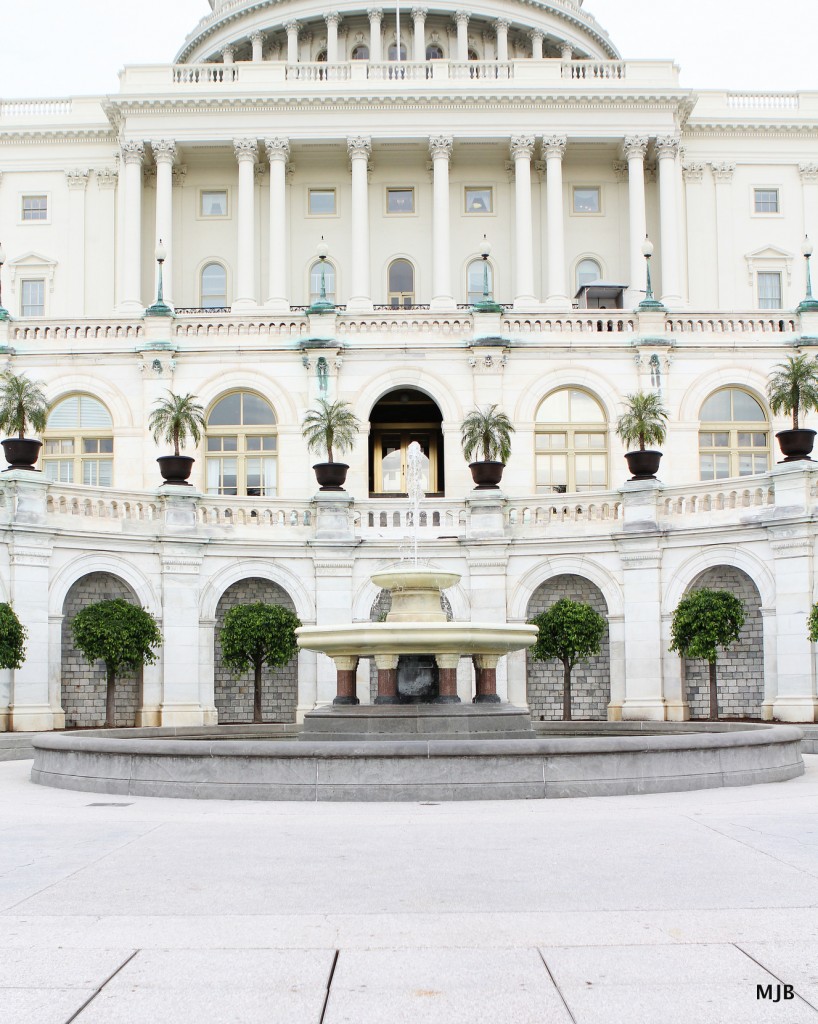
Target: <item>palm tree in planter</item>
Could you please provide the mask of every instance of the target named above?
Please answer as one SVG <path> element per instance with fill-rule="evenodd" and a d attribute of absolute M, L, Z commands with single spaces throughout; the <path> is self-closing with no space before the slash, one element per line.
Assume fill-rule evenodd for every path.
<path fill-rule="evenodd" d="M 180 454 L 180 449 L 185 447 L 188 437 L 197 445 L 200 441 L 205 429 L 204 412 L 195 395 L 189 394 L 182 396 L 168 390 L 166 398 L 162 398 L 157 401 L 150 416 L 149 425 L 156 443 L 163 442 L 174 445 L 174 455 L 160 456 L 157 460 L 165 484 L 189 486 L 187 482 L 195 459 Z"/>
<path fill-rule="evenodd" d="M 36 432 L 41 432 L 46 428 L 49 406 L 42 389 L 44 385 L 7 370 L 0 377 L 0 433 L 18 434 L 14 437 L 9 437 L 1 442 L 8 465 L 8 470 L 24 470 L 35 471 L 34 464 L 37 460 L 42 445 L 41 441 L 25 437 L 26 429 L 29 424 Z"/>
<path fill-rule="evenodd" d="M 662 456 L 662 452 L 646 448 L 651 444 L 662 444 L 666 437 L 668 413 L 657 393 L 641 391 L 625 396 L 625 411 L 618 419 L 616 432 L 626 446 L 638 445 L 637 449 L 626 452 L 625 457 L 632 480 L 643 480 L 654 479 Z"/>
<path fill-rule="evenodd" d="M 313 468 L 321 491 L 342 491 L 349 465 L 334 460 L 335 450 L 341 455 L 353 448 L 360 429 L 360 421 L 350 408 L 349 403 L 342 400 L 330 402 L 320 397 L 315 409 L 308 410 L 302 422 L 302 434 L 310 451 L 316 454 L 326 453 L 326 461 L 314 464 Z"/>
<path fill-rule="evenodd" d="M 816 431 L 798 426 L 800 414 L 818 409 L 818 363 L 805 353 L 790 357 L 775 366 L 767 384 L 767 395 L 772 413 L 792 414 L 792 429 L 777 432 L 776 436 L 785 462 L 800 461 L 811 461 L 809 457 L 813 447 Z"/>
<path fill-rule="evenodd" d="M 503 471 L 511 453 L 511 434 L 515 429 L 507 415 L 499 410 L 495 403 L 483 409 L 476 408 L 469 412 L 461 425 L 461 442 L 464 456 L 469 465 L 477 490 L 497 489 L 502 477 Z M 472 461 L 476 454 L 482 454 L 482 460 Z"/>

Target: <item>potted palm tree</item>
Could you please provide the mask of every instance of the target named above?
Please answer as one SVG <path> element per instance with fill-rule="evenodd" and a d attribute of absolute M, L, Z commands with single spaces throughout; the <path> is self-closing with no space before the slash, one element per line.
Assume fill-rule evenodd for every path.
<path fill-rule="evenodd" d="M 7 370 L 0 377 L 0 433 L 16 433 L 17 437 L 9 437 L 1 442 L 8 465 L 7 471 L 14 470 L 36 471 L 35 466 L 42 445 L 41 441 L 25 437 L 27 424 L 39 433 L 46 428 L 49 406 L 42 389 L 44 385 Z"/>
<path fill-rule="evenodd" d="M 507 415 L 499 410 L 495 403 L 483 409 L 476 408 L 469 412 L 461 425 L 461 442 L 464 456 L 467 461 L 477 490 L 497 489 L 502 477 L 503 471 L 511 452 L 511 434 L 515 429 Z M 476 453 L 482 454 L 482 460 L 472 461 Z"/>
<path fill-rule="evenodd" d="M 349 465 L 335 461 L 334 456 L 336 449 L 340 455 L 353 448 L 361 423 L 350 408 L 348 402 L 341 400 L 329 402 L 321 397 L 315 409 L 308 410 L 302 422 L 302 434 L 310 451 L 317 454 L 326 452 L 326 461 L 313 464 L 320 491 L 342 491 Z"/>
<path fill-rule="evenodd" d="M 637 449 L 626 452 L 625 457 L 632 480 L 642 480 L 655 479 L 663 452 L 648 449 L 646 445 L 663 443 L 666 436 L 668 413 L 658 394 L 651 392 L 636 392 L 625 397 L 625 411 L 618 419 L 616 432 L 625 445 L 638 445 Z"/>
<path fill-rule="evenodd" d="M 783 462 L 802 461 L 812 461 L 809 456 L 813 448 L 816 431 L 799 426 L 800 414 L 818 409 L 818 363 L 805 353 L 795 356 L 791 356 L 774 367 L 767 384 L 767 395 L 773 414 L 792 414 L 792 429 L 776 432 L 781 452 L 784 456 Z"/>
<path fill-rule="evenodd" d="M 162 398 L 157 401 L 149 419 L 149 427 L 157 444 L 161 442 L 174 445 L 174 454 L 158 457 L 157 461 L 165 484 L 187 486 L 194 459 L 180 454 L 180 449 L 184 448 L 189 436 L 194 444 L 198 444 L 203 434 L 205 427 L 203 408 L 196 400 L 196 396 L 191 394 L 180 396 L 168 390 L 166 398 Z"/>

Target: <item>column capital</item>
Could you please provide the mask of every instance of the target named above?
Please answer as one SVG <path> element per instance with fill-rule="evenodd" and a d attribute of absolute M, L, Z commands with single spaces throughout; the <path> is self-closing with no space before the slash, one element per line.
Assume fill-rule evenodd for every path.
<path fill-rule="evenodd" d="M 425 19 L 428 13 L 428 9 L 424 7 L 420 6 L 414 6 L 411 10 L 411 15 L 414 21 Z"/>
<path fill-rule="evenodd" d="M 533 41 L 539 40 L 542 41 L 545 35 L 544 31 L 540 29 L 533 29 L 528 32 L 528 37 Z"/>
<path fill-rule="evenodd" d="M 461 9 L 456 11 L 452 16 L 455 23 L 460 24 L 462 23 L 467 25 L 470 19 L 470 11 Z"/>
<path fill-rule="evenodd" d="M 511 24 L 510 20 L 502 17 L 495 20 L 495 27 L 497 31 L 507 31 Z"/>
<path fill-rule="evenodd" d="M 364 136 L 347 137 L 347 148 L 350 159 L 362 158 L 368 161 L 371 155 L 371 138 Z"/>
<path fill-rule="evenodd" d="M 224 63 L 231 63 L 234 61 L 235 51 L 235 47 L 231 43 L 221 48 L 220 52 Z"/>
<path fill-rule="evenodd" d="M 450 159 L 453 146 L 453 138 L 450 136 L 436 135 L 429 138 L 429 148 L 430 154 L 433 160 L 440 159 Z"/>
<path fill-rule="evenodd" d="M 732 181 L 736 166 L 734 162 L 723 161 L 721 162 L 711 162 L 711 168 L 715 181 L 719 183 L 728 183 Z"/>
<path fill-rule="evenodd" d="M 573 48 L 571 44 L 567 42 L 563 42 L 560 44 L 561 56 L 562 61 L 570 61 L 573 57 Z"/>
<path fill-rule="evenodd" d="M 383 16 L 383 10 L 379 8 L 369 8 L 366 13 L 370 21 L 378 21 L 382 20 Z"/>
<path fill-rule="evenodd" d="M 658 160 L 670 158 L 675 159 L 679 153 L 680 145 L 680 140 L 678 136 L 661 136 L 656 138 L 655 147 Z"/>
<path fill-rule="evenodd" d="M 301 28 L 299 20 L 292 19 L 285 22 L 283 26 L 285 30 L 288 34 L 293 32 L 297 34 Z"/>
<path fill-rule="evenodd" d="M 812 182 L 818 182 L 818 163 L 812 162 L 806 163 L 799 163 L 799 172 L 803 183 Z"/>
<path fill-rule="evenodd" d="M 171 164 L 175 161 L 177 154 L 177 149 L 175 140 L 169 139 L 151 140 L 151 146 L 156 164 L 167 163 Z"/>
<path fill-rule="evenodd" d="M 143 141 L 133 140 L 125 140 L 121 145 L 122 158 L 126 164 L 137 164 L 141 165 L 144 158 L 145 147 Z"/>
<path fill-rule="evenodd" d="M 613 172 L 617 182 L 621 183 L 627 181 L 628 177 L 628 165 L 626 161 L 614 161 L 612 165 Z"/>
<path fill-rule="evenodd" d="M 688 182 L 701 182 L 705 165 L 703 162 L 688 161 L 682 164 L 682 169 L 684 180 Z"/>
<path fill-rule="evenodd" d="M 563 159 L 568 141 L 566 136 L 560 135 L 544 136 L 542 146 L 544 155 L 546 159 L 555 158 Z"/>
<path fill-rule="evenodd" d="M 643 136 L 629 136 L 624 138 L 623 147 L 624 153 L 627 160 L 637 159 L 644 160 L 647 150 L 648 142 L 648 138 Z"/>
<path fill-rule="evenodd" d="M 172 171 L 172 181 L 174 187 L 183 187 L 186 179 L 187 169 L 187 165 L 183 164 L 178 164 L 173 166 Z"/>
<path fill-rule="evenodd" d="M 255 163 L 257 155 L 257 140 L 253 138 L 242 138 L 233 140 L 234 151 L 237 161 L 240 163 L 247 161 Z"/>
<path fill-rule="evenodd" d="M 266 37 L 264 32 L 260 30 L 255 30 L 249 37 L 251 43 L 258 43 L 263 45 Z"/>
<path fill-rule="evenodd" d="M 333 22 L 336 26 L 341 23 L 342 18 L 341 14 L 336 11 L 330 11 L 323 15 L 325 21 L 328 26 Z"/>
<path fill-rule="evenodd" d="M 117 186 L 119 175 L 118 168 L 101 168 L 95 170 L 96 181 L 99 189 L 111 189 Z"/>
<path fill-rule="evenodd" d="M 511 155 L 514 160 L 521 159 L 530 159 L 533 154 L 535 146 L 535 139 L 533 135 L 520 135 L 511 137 L 510 148 Z"/>
<path fill-rule="evenodd" d="M 271 164 L 276 161 L 282 161 L 286 163 L 289 159 L 290 155 L 290 147 L 289 140 L 283 137 L 267 138 L 264 142 L 268 160 Z"/>
<path fill-rule="evenodd" d="M 74 169 L 65 171 L 67 185 L 69 189 L 74 189 L 83 191 L 86 189 L 90 175 L 90 169 Z"/>

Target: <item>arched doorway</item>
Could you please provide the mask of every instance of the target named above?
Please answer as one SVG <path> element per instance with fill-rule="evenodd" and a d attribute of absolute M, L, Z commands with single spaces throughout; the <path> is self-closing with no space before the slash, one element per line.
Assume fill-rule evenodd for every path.
<path fill-rule="evenodd" d="M 610 631 L 606 629 L 601 645 L 599 656 L 581 661 L 572 671 L 572 717 L 580 720 L 605 721 L 610 700 Z M 535 663 L 527 653 L 527 699 L 533 720 L 557 721 L 562 719 L 563 664 L 556 659 Z M 589 605 L 607 620 L 608 610 L 604 596 L 595 584 L 583 577 L 571 574 L 564 574 L 552 578 L 539 586 L 530 599 L 526 617 L 531 618 L 547 610 L 558 600 L 565 598 Z"/>
<path fill-rule="evenodd" d="M 73 643 L 71 624 L 79 611 L 90 604 L 121 598 L 133 604 L 139 603 L 131 588 L 119 577 L 107 572 L 94 572 L 81 577 L 71 586 L 64 600 L 61 639 L 61 702 L 65 715 L 66 728 L 105 727 L 107 679 L 104 664 L 100 661 L 91 664 Z M 115 689 L 116 711 L 115 723 L 117 727 L 134 727 L 136 720 L 136 714 L 142 702 L 142 670 L 118 675 Z"/>
<path fill-rule="evenodd" d="M 434 401 L 420 391 L 409 388 L 400 388 L 389 392 L 376 403 L 370 415 L 369 470 L 369 496 L 398 496 L 406 494 L 407 451 L 413 440 L 418 442 L 426 458 L 425 471 L 425 488 L 427 496 L 442 496 L 444 489 L 443 439 L 441 430 L 442 414 Z"/>
<path fill-rule="evenodd" d="M 744 603 L 745 621 L 740 634 L 740 640 L 725 652 L 720 651 L 717 663 L 717 688 L 720 718 L 761 718 L 761 708 L 764 698 L 764 668 L 763 629 L 760 594 L 754 582 L 745 572 L 732 566 L 720 565 L 706 570 L 691 583 L 686 592 L 698 589 L 729 590 Z M 709 667 L 706 661 L 683 659 L 684 687 L 692 719 L 709 719 Z"/>
<path fill-rule="evenodd" d="M 217 606 L 214 639 L 214 702 L 218 712 L 218 724 L 253 722 L 254 683 L 252 668 L 239 677 L 224 665 L 219 637 L 226 613 L 236 605 L 260 602 L 282 605 L 295 613 L 295 606 L 286 591 L 274 582 L 260 578 L 246 578 L 231 585 L 222 595 Z M 294 722 L 296 717 L 298 674 L 298 659 L 296 655 L 287 665 L 272 669 L 265 666 L 262 673 L 262 717 L 265 722 Z"/>

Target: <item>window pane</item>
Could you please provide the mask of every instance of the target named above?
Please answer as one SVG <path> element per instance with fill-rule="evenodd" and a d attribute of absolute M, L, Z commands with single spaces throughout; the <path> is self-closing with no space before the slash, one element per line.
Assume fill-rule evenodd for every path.
<path fill-rule="evenodd" d="M 732 395 L 733 399 L 733 419 L 739 421 L 766 421 L 766 417 L 763 409 L 756 399 L 747 393 L 737 389 L 733 389 Z"/>
<path fill-rule="evenodd" d="M 595 260 L 589 259 L 585 259 L 580 262 L 577 267 L 577 289 L 592 282 L 600 279 L 601 275 L 600 266 Z"/>
<path fill-rule="evenodd" d="M 412 265 L 407 260 L 397 260 L 390 264 L 388 285 L 390 292 L 414 292 L 414 273 Z"/>
<path fill-rule="evenodd" d="M 327 301 L 335 302 L 335 270 L 333 265 L 325 260 L 323 262 L 324 288 Z M 321 295 L 321 285 L 322 265 L 321 261 L 317 261 L 312 267 L 310 273 L 310 285 L 311 301 L 315 301 L 319 299 Z"/>
<path fill-rule="evenodd" d="M 73 461 L 68 460 L 62 461 L 45 461 L 44 468 L 46 478 L 53 481 L 63 483 L 72 483 L 74 466 Z"/>
<path fill-rule="evenodd" d="M 536 481 L 538 490 L 542 490 L 563 493 L 567 492 L 567 459 L 565 455 L 538 455 L 536 462 Z"/>
<path fill-rule="evenodd" d="M 755 474 L 767 472 L 769 468 L 769 456 L 766 454 L 755 454 L 752 456 L 753 462 L 753 470 Z"/>
<path fill-rule="evenodd" d="M 24 196 L 22 202 L 22 219 L 25 221 L 47 220 L 47 196 L 40 195 L 38 196 Z"/>
<path fill-rule="evenodd" d="M 316 189 L 309 189 L 309 213 L 319 215 L 332 215 L 336 213 L 336 194 L 334 189 L 328 189 L 324 190 Z"/>
<path fill-rule="evenodd" d="M 21 294 L 22 316 L 35 316 L 44 314 L 44 295 L 45 293 L 43 280 L 24 280 L 21 284 Z"/>
<path fill-rule="evenodd" d="M 414 189 L 387 189 L 387 213 L 414 213 Z"/>
<path fill-rule="evenodd" d="M 754 189 L 755 213 L 775 213 L 779 212 L 779 194 L 777 189 L 766 190 L 764 189 Z"/>
<path fill-rule="evenodd" d="M 537 417 L 538 422 L 557 423 L 564 423 L 569 421 L 568 390 L 560 390 L 547 397 L 540 407 Z"/>
<path fill-rule="evenodd" d="M 759 272 L 757 276 L 758 280 L 759 309 L 780 309 L 782 305 L 781 274 L 777 272 Z"/>
<path fill-rule="evenodd" d="M 208 425 L 238 425 L 241 421 L 241 397 L 240 393 L 235 393 L 225 397 L 216 404 L 212 410 L 208 420 Z"/>
<path fill-rule="evenodd" d="M 468 265 L 467 276 L 468 301 L 472 303 L 482 301 L 484 294 L 484 274 L 487 275 L 487 291 L 490 296 L 493 290 L 493 277 L 491 265 L 485 260 L 474 260 Z"/>
<path fill-rule="evenodd" d="M 227 215 L 227 191 L 203 191 L 201 194 L 201 215 L 205 217 L 221 217 Z"/>
<path fill-rule="evenodd" d="M 273 411 L 269 404 L 261 397 L 251 393 L 243 393 L 243 423 L 246 425 L 274 425 L 276 421 Z"/>
<path fill-rule="evenodd" d="M 83 395 L 79 397 L 79 427 L 84 428 L 105 428 L 109 429 L 113 426 L 110 414 L 103 404 L 91 396 Z"/>
<path fill-rule="evenodd" d="M 570 421 L 575 422 L 604 422 L 604 415 L 598 403 L 589 395 L 580 391 L 570 391 Z"/>
<path fill-rule="evenodd" d="M 72 396 L 58 403 L 50 413 L 47 422 L 47 430 L 55 430 L 66 429 L 79 427 L 79 396 Z"/>
<path fill-rule="evenodd" d="M 490 188 L 466 188 L 465 193 L 465 209 L 467 213 L 485 213 L 492 212 L 492 189 Z"/>
<path fill-rule="evenodd" d="M 227 302 L 226 290 L 227 280 L 226 270 L 221 264 L 211 263 L 204 267 L 201 277 L 201 299 L 203 308 L 217 308 L 225 306 Z"/>
<path fill-rule="evenodd" d="M 393 42 L 388 49 L 388 60 L 392 61 L 397 59 L 397 46 Z M 405 44 L 401 43 L 400 50 L 400 60 L 404 62 L 407 58 L 407 49 Z"/>
<path fill-rule="evenodd" d="M 441 47 L 432 43 L 431 45 L 427 46 L 426 53 L 426 59 L 429 60 L 443 59 L 443 51 Z"/>
<path fill-rule="evenodd" d="M 725 422 L 732 419 L 731 410 L 731 394 L 730 389 L 723 389 L 710 396 L 704 403 L 701 409 L 700 418 L 702 422 Z"/>
<path fill-rule="evenodd" d="M 574 213 L 598 213 L 600 210 L 600 191 L 599 187 L 587 187 L 583 188 L 575 188 L 573 192 L 574 202 Z"/>
<path fill-rule="evenodd" d="M 369 49 L 367 45 L 363 44 L 359 44 L 352 49 L 351 59 L 356 60 L 365 60 L 369 59 Z"/>

